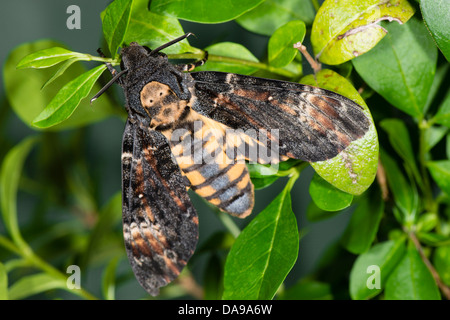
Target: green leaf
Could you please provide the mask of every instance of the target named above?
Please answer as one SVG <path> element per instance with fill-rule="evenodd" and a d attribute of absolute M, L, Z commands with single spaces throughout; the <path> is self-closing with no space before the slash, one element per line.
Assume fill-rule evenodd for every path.
<path fill-rule="evenodd" d="M 423 213 L 425 214 L 421 214 L 417 222 L 416 227 L 417 232 L 428 232 L 435 228 L 439 221 L 436 213 Z"/>
<path fill-rule="evenodd" d="M 275 67 L 283 67 L 287 65 L 293 61 L 298 52 L 299 51 L 292 46 L 298 42 L 303 42 L 304 37 L 306 32 L 306 27 L 303 21 L 295 20 L 296 21 L 291 21 L 276 30 L 269 40 L 268 47 L 268 59 L 270 64 Z"/>
<path fill-rule="evenodd" d="M 61 47 L 51 47 L 53 48 L 44 49 L 30 54 L 26 56 L 17 63 L 17 69 L 32 68 L 47 68 L 69 59 L 77 58 L 81 58 L 85 56 L 85 55 L 75 52 L 66 49 Z"/>
<path fill-rule="evenodd" d="M 56 73 L 53 68 L 36 70 L 32 69 L 16 69 L 17 62 L 24 56 L 33 52 L 57 46 L 63 46 L 59 43 L 48 40 L 41 40 L 36 42 L 23 44 L 12 51 L 6 61 L 3 71 L 3 76 L 7 98 L 13 110 L 22 121 L 36 131 L 36 127 L 31 126 L 32 120 L 41 113 L 45 106 L 47 106 L 64 84 L 72 80 L 86 70 L 80 62 L 76 62 L 50 85 L 46 86 L 45 90 L 41 90 L 43 84 Z M 69 119 L 49 129 L 53 131 L 77 127 L 97 121 L 112 115 L 119 115 L 121 109 L 113 105 L 107 95 L 103 95 L 102 98 L 97 100 L 93 106 L 86 100 L 82 101 L 77 109 Z M 93 87 L 93 91 L 97 92 L 102 88 L 97 84 Z M 122 114 L 125 115 L 124 109 Z"/>
<path fill-rule="evenodd" d="M 318 207 L 317 205 L 314 201 L 310 201 L 308 205 L 306 214 L 307 216 L 308 221 L 312 222 L 316 222 L 321 220 L 330 218 L 340 213 L 340 211 L 326 211 Z"/>
<path fill-rule="evenodd" d="M 404 218 L 409 217 L 412 219 L 414 217 L 417 210 L 418 200 L 417 190 L 411 186 L 405 178 L 402 172 L 399 168 L 394 160 L 382 149 L 380 153 L 382 163 L 384 167 L 390 191 L 392 192 L 393 196 L 396 206 L 400 209 L 403 214 L 403 218 L 400 222 L 404 222 L 403 220 Z"/>
<path fill-rule="evenodd" d="M 77 61 L 81 60 L 77 58 L 73 58 L 68 60 L 67 60 L 48 81 L 45 82 L 41 89 L 42 90 L 63 74 L 71 65 Z"/>
<path fill-rule="evenodd" d="M 6 269 L 4 265 L 0 262 L 0 300 L 8 300 L 8 277 Z"/>
<path fill-rule="evenodd" d="M 209 54 L 219 56 L 235 58 L 256 62 L 258 62 L 258 60 L 250 51 L 240 44 L 229 42 L 222 42 L 210 46 L 205 49 Z M 248 75 L 253 73 L 258 70 L 257 68 L 243 65 L 241 62 L 232 63 L 228 62 L 213 61 L 209 60 L 207 63 L 202 66 L 196 68 L 196 71 L 220 71 L 232 73 L 236 73 Z"/>
<path fill-rule="evenodd" d="M 311 280 L 303 280 L 298 283 L 294 285 L 281 294 L 277 299 L 280 300 L 330 300 L 334 298 L 331 291 L 331 287 L 329 284 Z"/>
<path fill-rule="evenodd" d="M 366 252 L 360 255 L 356 260 L 351 270 L 350 277 L 350 284 L 349 286 L 351 298 L 355 300 L 363 300 L 372 298 L 379 294 L 385 286 L 386 281 L 393 270 L 401 260 L 405 252 L 405 238 L 403 237 L 395 241 L 392 240 L 376 244 Z M 371 266 L 375 266 L 379 268 L 380 274 L 380 285 L 378 289 L 370 279 L 373 273 Z"/>
<path fill-rule="evenodd" d="M 438 111 L 433 119 L 436 123 L 444 125 L 448 127 L 450 127 L 450 89 L 447 93 L 445 98 L 438 110 Z"/>
<path fill-rule="evenodd" d="M 230 0 L 226 1 L 220 0 L 211 0 L 207 1 L 201 0 L 152 0 L 150 10 L 156 13 L 167 15 L 180 19 L 202 23 L 219 23 L 228 21 L 234 19 L 248 11 L 254 8 L 264 0 Z"/>
<path fill-rule="evenodd" d="M 431 161 L 426 164 L 433 178 L 437 184 L 442 190 L 443 191 L 449 195 L 450 195 L 450 160 L 443 160 L 439 161 Z"/>
<path fill-rule="evenodd" d="M 391 24 L 386 28 L 390 31 L 385 38 L 375 47 L 364 55 L 352 60 L 356 70 L 366 83 L 394 106 L 414 117 L 419 118 L 423 117 L 423 112 L 434 77 L 436 69 L 437 50 L 423 23 L 414 18 L 404 25 Z"/>
<path fill-rule="evenodd" d="M 15 244 L 24 248 L 24 244 L 19 229 L 17 217 L 17 195 L 20 178 L 22 174 L 23 165 L 32 147 L 38 140 L 34 137 L 28 137 L 9 151 L 3 161 L 0 174 L 0 183 L 1 207 L 4 224 Z"/>
<path fill-rule="evenodd" d="M 106 65 L 101 65 L 84 73 L 68 83 L 63 87 L 61 89 L 47 106 L 33 121 L 33 125 L 39 128 L 45 128 L 56 125 L 70 117 L 77 107 L 82 99 L 88 95 L 97 80 L 106 68 Z"/>
<path fill-rule="evenodd" d="M 102 19 L 103 33 L 108 46 L 110 52 L 113 57 L 117 57 L 118 53 L 117 51 L 120 45 L 121 46 L 127 30 L 130 19 L 131 13 L 132 0 L 115 0 L 106 8 L 104 14 L 102 14 Z"/>
<path fill-rule="evenodd" d="M 418 182 L 421 182 L 421 177 L 415 161 L 415 157 L 413 151 L 410 138 L 407 127 L 403 121 L 398 119 L 385 119 L 380 122 L 380 126 L 385 130 L 388 135 L 390 143 L 397 153 L 404 161 L 409 167 L 412 171 Z"/>
<path fill-rule="evenodd" d="M 224 282 L 224 299 L 272 299 L 297 259 L 299 244 L 299 238 L 296 220 L 291 208 L 291 199 L 287 186 L 259 215 L 255 217 L 241 233 L 232 247 L 226 260 Z"/>
<path fill-rule="evenodd" d="M 425 152 L 428 152 L 435 146 L 445 137 L 447 132 L 448 132 L 448 128 L 444 126 L 431 126 L 426 129 L 424 136 L 424 142 Z"/>
<path fill-rule="evenodd" d="M 450 3 L 446 0 L 420 0 L 420 6 L 423 17 L 428 29 L 433 37 L 437 45 L 448 61 L 450 61 L 450 20 L 448 14 L 450 11 Z"/>
<path fill-rule="evenodd" d="M 375 188 L 375 191 L 368 194 L 367 192 L 362 198 L 358 199 L 357 206 L 353 213 L 348 225 L 342 236 L 340 243 L 349 251 L 355 254 L 360 254 L 367 251 L 370 247 L 377 233 L 380 221 L 384 211 L 384 203 L 381 198 L 381 195 L 378 188 Z"/>
<path fill-rule="evenodd" d="M 378 24 L 382 20 L 396 21 L 402 23 L 408 21 L 414 13 L 414 8 L 405 0 L 363 0 L 359 1 L 347 0 L 342 0 L 338 2 L 333 0 L 326 0 L 322 5 L 317 13 L 312 27 L 311 40 L 314 52 L 321 62 L 331 65 L 340 64 L 363 54 L 371 49 L 386 35 L 387 31 Z"/>
<path fill-rule="evenodd" d="M 353 195 L 344 192 L 334 187 L 323 179 L 317 174 L 315 174 L 310 184 L 309 189 L 309 193 L 312 199 L 317 206 L 321 209 L 327 211 L 338 211 L 343 209 L 351 205 L 353 199 Z"/>
<path fill-rule="evenodd" d="M 408 248 L 406 253 L 388 278 L 385 288 L 385 299 L 390 300 L 439 300 L 441 299 L 439 291 L 434 279 L 430 272 L 422 260 L 419 254 L 413 245 L 409 244 Z"/>
<path fill-rule="evenodd" d="M 447 284 L 445 285 L 450 285 L 450 245 L 445 245 L 447 246 L 443 246 L 436 248 L 436 249 L 433 256 L 433 264 L 435 267 L 443 283 Z"/>
<path fill-rule="evenodd" d="M 103 295 L 106 300 L 114 300 L 115 295 L 116 275 L 116 271 L 119 260 L 119 258 L 113 258 L 108 264 L 104 271 L 102 278 L 102 291 Z"/>
<path fill-rule="evenodd" d="M 17 300 L 26 298 L 49 290 L 56 289 L 67 289 L 66 282 L 61 279 L 57 279 L 50 275 L 45 273 L 40 273 L 38 274 L 30 275 L 22 278 L 12 285 L 9 291 L 9 298 L 12 300 Z"/>
<path fill-rule="evenodd" d="M 131 15 L 127 31 L 123 41 L 124 43 L 137 42 L 141 45 L 145 45 L 153 49 L 174 39 L 185 34 L 181 25 L 177 19 L 172 17 L 163 16 L 147 10 L 148 0 L 134 0 L 133 2 Z M 167 54 L 175 54 L 187 52 L 194 52 L 198 50 L 191 47 L 186 39 L 183 40 L 163 50 Z"/>
<path fill-rule="evenodd" d="M 265 35 L 270 36 L 280 27 L 290 21 L 295 20 L 300 20 L 309 25 L 312 23 L 315 15 L 311 1 L 307 0 L 266 0 L 255 8 L 236 19 L 236 22 L 249 31 Z"/>
<path fill-rule="evenodd" d="M 333 158 L 325 161 L 311 163 L 311 165 L 321 177 L 335 187 L 343 191 L 354 195 L 358 195 L 362 193 L 371 185 L 375 178 L 378 162 L 378 149 L 379 149 L 377 132 L 369 110 L 367 106 L 356 90 L 349 81 L 333 71 L 324 69 L 317 73 L 315 78 L 311 75 L 304 77 L 299 81 L 302 83 L 316 86 L 336 92 L 351 99 L 363 107 L 367 116 L 372 122 L 367 133 L 361 138 L 353 142 L 343 151 Z"/>

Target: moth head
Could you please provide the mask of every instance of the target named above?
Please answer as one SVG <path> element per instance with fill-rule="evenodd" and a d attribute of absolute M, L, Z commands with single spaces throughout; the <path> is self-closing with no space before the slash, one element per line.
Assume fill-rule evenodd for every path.
<path fill-rule="evenodd" d="M 122 70 L 129 69 L 133 69 L 149 56 L 150 49 L 142 46 L 135 42 L 131 42 L 129 47 L 122 47 L 121 54 L 122 58 L 121 65 Z"/>

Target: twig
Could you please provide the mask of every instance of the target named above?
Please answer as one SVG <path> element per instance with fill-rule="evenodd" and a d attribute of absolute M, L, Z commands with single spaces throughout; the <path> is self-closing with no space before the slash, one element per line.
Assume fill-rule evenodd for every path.
<path fill-rule="evenodd" d="M 389 198 L 389 191 L 387 183 L 386 173 L 383 165 L 381 161 L 379 159 L 378 164 L 377 173 L 376 175 L 377 181 L 380 187 L 382 194 L 382 199 L 386 202 Z"/>
<path fill-rule="evenodd" d="M 425 255 L 421 246 L 421 245 L 414 232 L 409 232 L 409 236 L 419 253 L 421 257 L 421 258 L 431 273 L 436 282 L 436 283 L 443 294 L 447 300 L 450 300 L 450 288 L 447 286 L 442 282 L 438 273 L 427 257 Z"/>
<path fill-rule="evenodd" d="M 321 70 L 321 64 L 313 58 L 312 57 L 307 50 L 307 49 L 301 42 L 298 42 L 292 46 L 297 49 L 302 53 L 309 63 L 314 71 L 315 74 Z"/>

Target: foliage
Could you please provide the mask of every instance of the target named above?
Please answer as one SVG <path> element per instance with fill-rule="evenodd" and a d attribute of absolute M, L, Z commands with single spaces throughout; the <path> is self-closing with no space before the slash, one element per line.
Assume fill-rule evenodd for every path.
<path fill-rule="evenodd" d="M 125 275 L 119 276 L 120 261 L 126 261 L 120 227 L 121 193 L 114 194 L 106 205 L 101 206 L 95 193 L 87 156 L 73 156 L 73 149 L 83 149 L 80 136 L 86 126 L 114 117 L 125 118 L 120 99 L 108 92 L 95 102 L 94 112 L 85 98 L 100 89 L 98 82 L 107 66 L 103 64 L 86 71 L 80 61 L 96 61 L 120 65 L 119 47 L 133 41 L 154 48 L 185 33 L 179 20 L 212 24 L 235 20 L 241 27 L 267 37 L 267 57 L 259 60 L 242 43 L 216 42 L 203 49 L 191 46 L 187 39 L 164 50 L 170 59 L 200 59 L 209 51 L 209 61 L 198 69 L 250 74 L 314 85 L 337 92 L 359 103 L 373 122 L 367 134 L 333 159 L 311 164 L 315 172 L 309 186 L 311 200 L 307 212 L 308 221 L 318 221 L 351 211 L 352 215 L 341 238 L 310 276 L 287 288 L 284 282 L 299 256 L 300 234 L 291 204 L 292 188 L 309 163 L 289 159 L 277 168 L 254 164 L 248 165 L 256 190 L 266 188 L 285 177 L 289 178 L 277 196 L 241 230 L 231 218 L 220 212 L 216 213 L 226 230 L 214 234 L 199 248 L 178 280 L 162 290 L 161 298 L 169 298 L 189 295 L 200 298 L 249 299 L 327 299 L 334 298 L 373 299 L 449 299 L 450 239 L 450 93 L 448 89 L 449 21 L 450 4 L 444 1 L 422 0 L 419 4 L 404 0 L 324 1 L 320 7 L 317 0 L 246 0 L 214 1 L 152 1 L 148 11 L 146 0 L 115 0 L 101 13 L 103 32 L 110 59 L 76 52 L 53 40 L 40 40 L 22 45 L 11 52 L 3 73 L 8 100 L 12 109 L 35 133 L 10 149 L 3 158 L 0 175 L 2 221 L 5 227 L 0 235 L 0 299 L 20 299 L 45 293 L 52 297 L 64 297 L 62 289 L 85 299 L 113 299 L 121 284 L 135 281 L 128 266 Z M 70 265 L 79 265 L 83 271 L 101 267 L 103 278 L 97 289 L 68 289 L 66 268 Z M 315 75 L 303 75 L 307 65 L 293 45 L 306 37 L 312 43 L 309 48 L 324 67 Z M 37 196 L 35 226 L 22 220 L 16 203 L 29 194 Z M 206 254 L 209 258 L 202 287 L 193 284 L 192 272 L 197 261 Z M 66 221 L 48 218 L 54 209 L 77 212 Z M 26 158 L 33 158 L 32 171 L 25 169 Z M 50 147 L 56 143 L 63 149 L 56 152 Z"/>

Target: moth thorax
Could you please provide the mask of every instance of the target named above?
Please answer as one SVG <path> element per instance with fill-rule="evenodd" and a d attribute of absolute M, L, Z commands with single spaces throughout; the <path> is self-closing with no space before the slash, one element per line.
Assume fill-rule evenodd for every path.
<path fill-rule="evenodd" d="M 169 86 L 155 81 L 152 81 L 145 85 L 140 94 L 140 98 L 142 106 L 150 117 L 151 119 L 150 126 L 158 130 L 166 130 L 172 128 L 172 125 L 180 119 L 186 111 L 187 105 L 187 101 L 179 99 L 175 93 L 171 90 Z"/>

